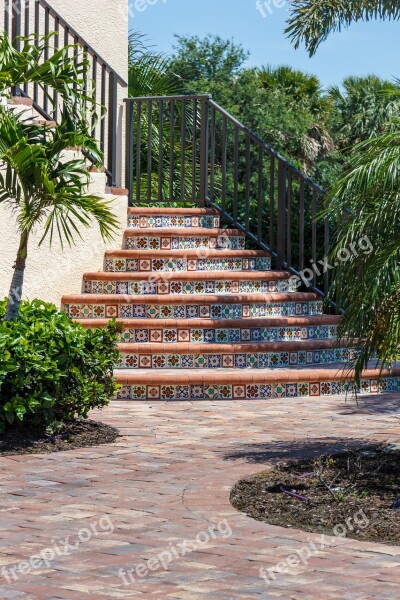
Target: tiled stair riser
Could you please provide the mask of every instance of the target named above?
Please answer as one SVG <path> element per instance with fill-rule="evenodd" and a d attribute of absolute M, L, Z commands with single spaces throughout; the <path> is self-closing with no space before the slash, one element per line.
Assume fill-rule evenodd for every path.
<path fill-rule="evenodd" d="M 115 367 L 121 369 L 223 369 L 270 369 L 304 366 L 326 365 L 332 363 L 345 364 L 354 356 L 354 352 L 347 349 L 338 348 L 333 350 L 316 350 L 312 351 L 249 353 L 225 354 L 198 354 L 194 353 L 188 354 L 137 354 L 129 353 L 121 355 L 121 362 Z"/>
<path fill-rule="evenodd" d="M 128 228 L 131 229 L 169 228 L 173 229 L 178 228 L 197 228 L 216 229 L 220 228 L 220 217 L 213 215 L 192 216 L 170 215 L 156 215 L 148 216 L 144 214 L 142 215 L 128 215 Z"/>
<path fill-rule="evenodd" d="M 124 281 L 123 279 L 115 281 L 95 280 L 88 280 L 84 282 L 84 292 L 94 294 L 140 295 L 164 294 L 185 295 L 201 294 L 244 293 L 279 293 L 294 292 L 298 291 L 296 283 L 293 279 L 287 280 L 271 280 L 239 281 L 219 280 L 221 281 L 176 281 L 168 279 L 163 280 L 162 277 L 156 276 L 158 281 L 151 281 L 147 280 L 139 281 Z"/>
<path fill-rule="evenodd" d="M 124 385 L 120 387 L 117 398 L 121 400 L 161 400 L 165 401 L 190 400 L 226 400 L 233 399 L 240 400 L 289 398 L 294 397 L 309 397 L 353 394 L 355 392 L 363 394 L 400 393 L 400 378 L 396 377 L 388 378 L 384 377 L 378 382 L 377 380 L 365 379 L 361 381 L 361 386 L 356 390 L 352 382 L 328 381 L 324 382 L 296 383 L 257 384 L 221 385 L 166 385 L 162 386 L 146 385 Z"/>
<path fill-rule="evenodd" d="M 110 318 L 133 319 L 138 318 L 161 319 L 190 319 L 195 318 L 228 319 L 289 316 L 309 316 L 322 314 L 323 302 L 315 301 L 306 302 L 283 302 L 259 304 L 227 304 L 207 305 L 193 304 L 161 305 L 141 304 L 99 305 L 69 304 L 64 305 L 64 309 L 71 318 L 75 319 L 100 318 Z"/>
<path fill-rule="evenodd" d="M 266 327 L 248 328 L 216 329 L 209 328 L 187 329 L 172 328 L 156 329 L 152 328 L 144 329 L 126 329 L 121 336 L 121 343 L 175 343 L 179 342 L 202 343 L 225 343 L 258 342 L 290 341 L 309 340 L 335 339 L 337 334 L 337 325 L 322 326 L 298 327 L 270 328 Z"/>
<path fill-rule="evenodd" d="M 125 249 L 142 250 L 184 250 L 204 248 L 205 249 L 245 250 L 245 238 L 237 236 L 227 237 L 223 236 L 215 237 L 204 237 L 200 236 L 182 237 L 175 236 L 171 237 L 158 237 L 150 236 L 137 235 L 125 237 Z"/>
<path fill-rule="evenodd" d="M 271 258 L 254 258 L 250 259 L 244 258 L 226 259 L 222 258 L 164 258 L 146 259 L 117 257 L 119 258 L 107 258 L 105 262 L 105 272 L 168 272 L 177 271 L 181 272 L 192 271 L 267 271 L 271 270 Z"/>

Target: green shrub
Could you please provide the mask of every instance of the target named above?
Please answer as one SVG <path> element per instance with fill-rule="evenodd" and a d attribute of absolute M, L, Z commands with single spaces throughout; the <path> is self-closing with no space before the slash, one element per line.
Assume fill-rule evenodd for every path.
<path fill-rule="evenodd" d="M 115 394 L 117 388 L 113 373 L 113 367 L 120 357 L 116 346 L 120 336 L 120 327 L 113 321 L 104 329 L 87 330 L 74 322 L 64 313 L 57 310 L 55 306 L 38 300 L 22 303 L 18 320 L 4 322 L 6 301 L 0 303 L 0 431 L 4 431 L 6 427 L 23 423 L 46 424 L 54 422 L 69 422 L 78 417 L 86 417 L 91 409 L 105 406 Z"/>

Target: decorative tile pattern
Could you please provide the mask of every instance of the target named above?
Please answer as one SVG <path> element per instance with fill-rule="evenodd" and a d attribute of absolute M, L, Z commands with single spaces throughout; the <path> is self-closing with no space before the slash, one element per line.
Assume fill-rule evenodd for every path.
<path fill-rule="evenodd" d="M 285 280 L 255 280 L 243 281 L 225 280 L 185 281 L 163 280 L 161 276 L 159 281 L 149 281 L 147 278 L 140 281 L 129 282 L 122 279 L 117 281 L 89 280 L 84 282 L 84 292 L 92 294 L 148 295 L 155 294 L 190 295 L 203 294 L 211 294 L 266 293 L 284 293 L 288 292 L 293 293 L 297 291 L 295 282 L 291 279 Z"/>
<path fill-rule="evenodd" d="M 191 236 L 179 237 L 175 236 L 169 237 L 158 237 L 142 235 L 132 235 L 125 238 L 125 249 L 142 250 L 178 250 L 201 249 L 201 248 L 208 249 L 238 250 L 245 249 L 245 237 L 237 236 L 233 236 L 229 237 L 222 235 L 218 237 Z"/>
<path fill-rule="evenodd" d="M 149 342 L 170 343 L 182 342 L 220 344 L 248 342 L 265 342 L 334 339 L 337 334 L 337 326 L 325 326 L 320 329 L 320 334 L 317 338 L 313 327 L 286 327 L 278 328 L 274 327 L 240 328 L 212 328 L 211 323 L 209 328 L 162 328 L 150 327 L 146 329 L 126 328 L 121 335 L 121 343 L 145 343 Z"/>
<path fill-rule="evenodd" d="M 234 258 L 230 259 L 222 258 L 195 258 L 193 259 L 183 258 L 131 259 L 123 258 L 107 259 L 105 263 L 105 268 L 106 272 L 141 272 L 202 271 L 267 271 L 271 270 L 271 259 L 268 257 L 254 258 Z"/>
<path fill-rule="evenodd" d="M 400 378 L 383 378 L 379 386 L 372 380 L 362 380 L 360 389 L 356 390 L 352 382 L 345 383 L 328 381 L 316 384 L 310 383 L 279 383 L 275 384 L 223 385 L 170 385 L 155 389 L 153 385 L 143 386 L 122 386 L 118 392 L 118 400 L 142 399 L 178 400 L 183 398 L 196 400 L 217 399 L 238 399 L 242 400 L 303 397 L 311 397 L 316 395 L 316 390 L 320 389 L 322 394 L 326 396 L 351 394 L 355 391 L 359 394 L 368 394 L 373 388 L 375 393 L 400 392 Z"/>
<path fill-rule="evenodd" d="M 191 216 L 189 215 L 146 215 L 144 210 L 143 215 L 128 215 L 128 229 L 135 229 L 158 228 L 208 228 L 206 229 L 220 228 L 220 217 L 212 215 Z"/>
<path fill-rule="evenodd" d="M 194 369 L 198 368 L 215 369 L 267 369 L 273 369 L 304 366 L 310 365 L 314 366 L 327 365 L 332 363 L 339 364 L 345 364 L 354 357 L 354 350 L 339 348 L 332 350 L 318 350 L 310 352 L 299 351 L 293 352 L 265 352 L 233 354 L 220 353 L 204 354 L 189 353 L 185 354 L 158 354 L 154 353 L 147 355 L 126 353 L 121 355 L 121 360 L 117 367 L 127 369 L 136 369 L 140 368 L 151 369 Z M 310 383 L 310 395 L 316 396 L 329 394 L 330 392 L 316 384 Z"/>
<path fill-rule="evenodd" d="M 237 304 L 213 304 L 209 305 L 193 304 L 169 304 L 165 305 L 147 304 L 120 304 L 116 307 L 112 307 L 113 316 L 125 319 L 145 318 L 152 319 L 166 319 L 170 318 L 177 319 L 207 318 L 212 319 L 231 319 L 246 318 L 314 315 L 322 313 L 323 304 L 319 301 L 299 302 L 288 302 Z M 66 304 L 64 308 L 69 316 L 75 319 L 86 318 L 104 318 L 109 308 L 107 305 Z"/>

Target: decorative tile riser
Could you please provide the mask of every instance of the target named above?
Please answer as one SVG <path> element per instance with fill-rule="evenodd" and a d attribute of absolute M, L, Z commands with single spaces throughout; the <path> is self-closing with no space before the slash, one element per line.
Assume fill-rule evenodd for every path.
<path fill-rule="evenodd" d="M 135 216 L 128 216 L 128 229 L 135 229 L 158 228 L 204 228 L 211 229 L 220 228 L 220 217 L 212 215 L 196 216 L 176 216 L 172 215 L 164 216 L 160 216 L 156 215 L 152 216 Z"/>
<path fill-rule="evenodd" d="M 223 236 L 217 237 L 166 237 L 133 236 L 125 238 L 125 248 L 136 250 L 178 250 L 201 249 L 211 249 L 240 250 L 245 249 L 245 238 L 237 236 L 227 237 Z"/>
<path fill-rule="evenodd" d="M 324 365 L 335 363 L 345 364 L 354 357 L 354 351 L 339 348 L 332 350 L 324 350 L 285 352 L 271 352 L 226 354 L 147 354 L 122 354 L 121 361 L 115 368 L 122 369 L 244 369 L 269 369 Z"/>
<path fill-rule="evenodd" d="M 137 318 L 164 319 L 170 318 L 179 319 L 205 318 L 216 319 L 228 319 L 291 316 L 309 316 L 322 314 L 323 302 L 315 301 L 307 302 L 291 302 L 258 304 L 251 304 L 195 305 L 139 305 L 135 304 L 103 305 L 65 304 L 64 308 L 68 315 L 74 319 L 101 318 L 110 318 L 133 319 Z"/>
<path fill-rule="evenodd" d="M 146 259 L 134 259 L 117 258 L 105 260 L 105 272 L 168 272 L 177 271 L 181 272 L 190 271 L 271 271 L 271 258 L 240 259 L 208 258 L 187 259 L 183 258 L 175 259 L 168 258 Z"/>
<path fill-rule="evenodd" d="M 118 392 L 117 399 L 124 400 L 212 400 L 228 400 L 232 399 L 241 400 L 287 398 L 296 397 L 309 397 L 343 395 L 355 392 L 365 394 L 400 393 L 400 378 L 384 378 L 379 381 L 368 379 L 362 380 L 360 389 L 356 390 L 352 382 L 343 383 L 330 381 L 317 383 L 290 383 L 235 385 L 175 385 L 155 386 L 151 385 L 133 386 L 122 386 Z"/>
<path fill-rule="evenodd" d="M 160 343 L 176 343 L 180 342 L 201 343 L 222 343 L 261 342 L 290 341 L 335 339 L 337 335 L 337 325 L 332 326 L 306 327 L 269 328 L 211 329 L 213 328 L 190 329 L 133 329 L 125 330 L 121 337 L 121 343 L 147 343 L 151 342 Z"/>
<path fill-rule="evenodd" d="M 140 295 L 168 294 L 177 295 L 210 294 L 233 293 L 276 293 L 297 292 L 298 290 L 294 280 L 282 280 L 228 281 L 230 280 L 216 281 L 164 281 L 160 280 L 154 282 L 146 280 L 130 282 L 121 280 L 120 281 L 89 280 L 84 282 L 84 292 L 95 294 Z"/>

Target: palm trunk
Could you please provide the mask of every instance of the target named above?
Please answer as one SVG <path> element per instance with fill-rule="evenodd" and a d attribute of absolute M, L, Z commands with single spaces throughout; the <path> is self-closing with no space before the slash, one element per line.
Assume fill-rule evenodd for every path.
<path fill-rule="evenodd" d="M 22 294 L 26 264 L 27 256 L 29 232 L 24 232 L 21 236 L 16 262 L 14 266 L 14 272 L 9 292 L 7 308 L 5 318 L 6 321 L 18 318 L 22 298 Z"/>

